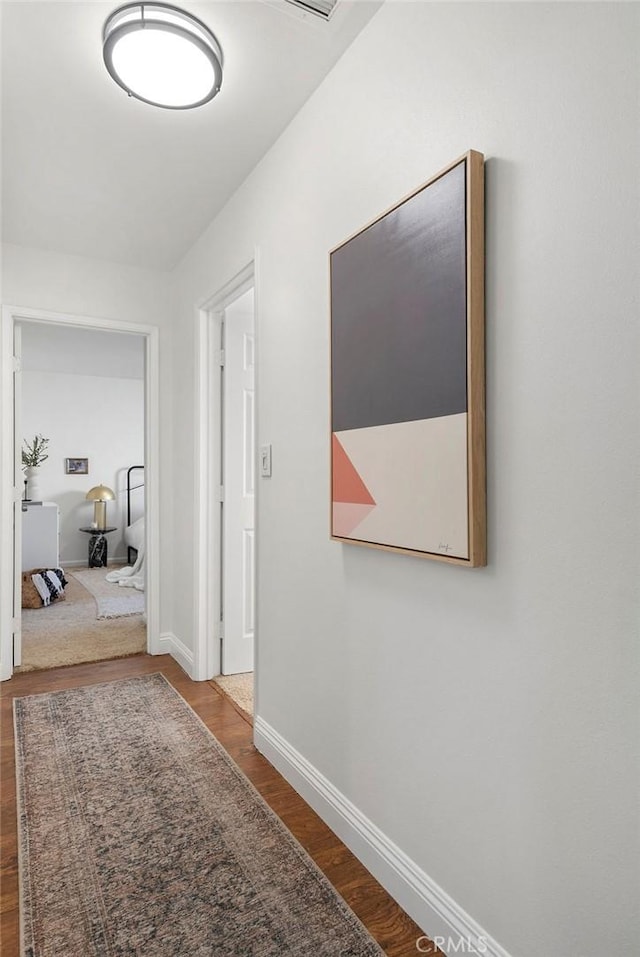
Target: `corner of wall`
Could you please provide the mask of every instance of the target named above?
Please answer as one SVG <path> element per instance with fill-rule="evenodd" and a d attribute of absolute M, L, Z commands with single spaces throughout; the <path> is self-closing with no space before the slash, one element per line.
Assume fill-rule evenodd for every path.
<path fill-rule="evenodd" d="M 164 632 L 160 634 L 157 644 L 157 650 L 153 654 L 168 654 L 173 657 L 190 679 L 195 680 L 194 673 L 194 658 L 193 653 L 176 635 L 171 632 Z"/>

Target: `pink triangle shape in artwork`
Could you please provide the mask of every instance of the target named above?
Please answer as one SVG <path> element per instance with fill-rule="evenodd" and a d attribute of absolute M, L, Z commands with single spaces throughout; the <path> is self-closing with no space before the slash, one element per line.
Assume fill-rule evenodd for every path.
<path fill-rule="evenodd" d="M 360 524 L 375 507 L 375 505 L 333 502 L 333 520 L 332 535 L 339 537 L 350 537 L 355 528 Z"/>
<path fill-rule="evenodd" d="M 332 501 L 335 502 L 374 506 L 376 503 L 334 432 L 332 436 Z"/>

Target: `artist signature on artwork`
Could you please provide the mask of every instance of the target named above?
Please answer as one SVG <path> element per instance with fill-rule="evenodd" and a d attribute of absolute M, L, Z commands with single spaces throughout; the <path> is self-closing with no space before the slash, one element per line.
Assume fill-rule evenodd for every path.
<path fill-rule="evenodd" d="M 451 546 L 447 543 L 440 543 L 438 547 L 438 550 L 443 552 L 448 553 L 451 551 L 453 551 L 453 547 Z"/>

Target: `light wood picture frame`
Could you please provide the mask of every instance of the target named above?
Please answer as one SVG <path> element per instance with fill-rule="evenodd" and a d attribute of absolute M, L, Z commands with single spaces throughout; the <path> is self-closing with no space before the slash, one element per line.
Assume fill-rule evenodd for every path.
<path fill-rule="evenodd" d="M 334 541 L 403 553 L 469 567 L 486 566 L 485 354 L 484 349 L 484 155 L 472 149 L 330 252 L 331 308 L 331 536 Z"/>
<path fill-rule="evenodd" d="M 75 458 L 65 458 L 65 474 L 72 474 L 87 475 L 89 471 L 89 463 L 88 458 L 77 457 Z"/>

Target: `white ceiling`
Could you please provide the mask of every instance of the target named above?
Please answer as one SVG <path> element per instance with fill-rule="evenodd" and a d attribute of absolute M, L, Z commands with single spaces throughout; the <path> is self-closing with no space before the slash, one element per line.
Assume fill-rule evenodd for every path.
<path fill-rule="evenodd" d="M 164 269 L 174 267 L 261 158 L 383 1 L 340 0 L 329 24 L 280 0 L 227 0 L 178 4 L 204 21 L 217 36 L 224 53 L 224 78 L 220 94 L 204 107 L 186 112 L 157 109 L 127 96 L 108 75 L 102 61 L 101 32 L 105 17 L 122 2 L 55 0 L 2 0 L 2 92 L 3 238 L 5 242 Z"/>

